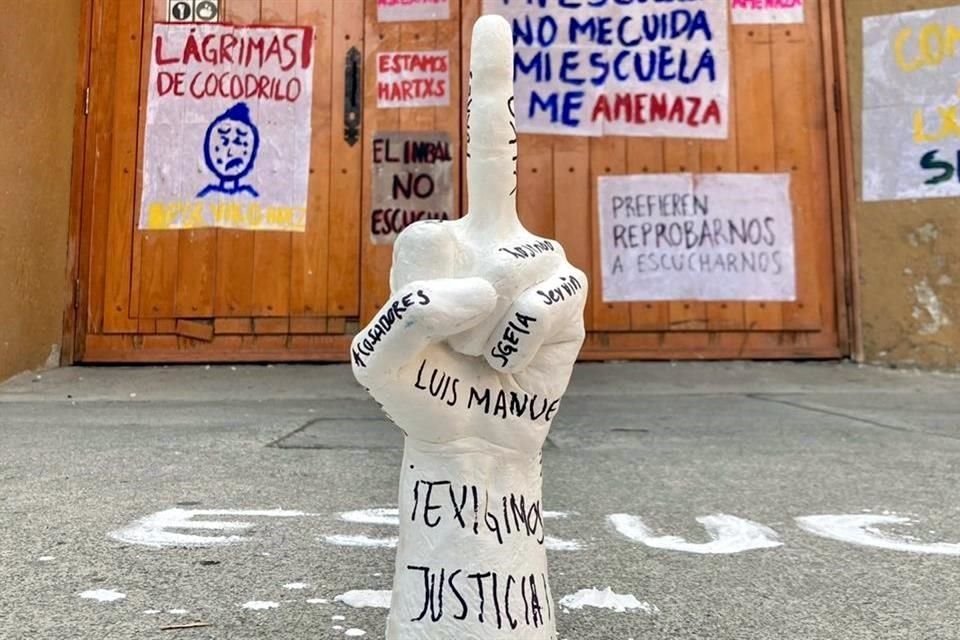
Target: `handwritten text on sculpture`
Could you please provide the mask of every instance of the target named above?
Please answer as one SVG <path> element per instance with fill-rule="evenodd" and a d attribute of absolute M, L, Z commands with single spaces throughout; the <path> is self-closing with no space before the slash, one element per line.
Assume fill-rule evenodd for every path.
<path fill-rule="evenodd" d="M 181 229 L 203 227 L 304 231 L 309 170 L 314 36 L 310 27 L 249 27 L 220 24 L 156 24 L 153 31 L 147 104 L 142 199 L 139 225 L 141 229 Z"/>
<path fill-rule="evenodd" d="M 690 0 L 683 2 L 626 2 L 610 0 L 547 2 L 540 0 L 484 0 L 484 11 L 505 16 L 512 23 L 515 46 L 515 83 L 517 126 L 519 132 L 595 136 L 606 135 L 703 138 L 726 138 L 728 122 L 729 65 L 727 7 L 719 0 Z"/>
<path fill-rule="evenodd" d="M 960 6 L 871 17 L 863 21 L 863 92 L 862 135 L 863 199 L 869 201 L 960 196 L 960 113 L 957 101 L 957 79 L 960 71 Z"/>
<path fill-rule="evenodd" d="M 599 199 L 603 288 L 604 301 L 663 300 L 750 300 L 789 301 L 796 299 L 793 229 L 789 174 L 659 174 L 599 178 Z"/>

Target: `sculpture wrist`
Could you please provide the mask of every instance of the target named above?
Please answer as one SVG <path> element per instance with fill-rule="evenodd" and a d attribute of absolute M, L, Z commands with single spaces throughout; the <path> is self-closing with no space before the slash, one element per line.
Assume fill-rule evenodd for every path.
<path fill-rule="evenodd" d="M 540 455 L 507 454 L 481 450 L 450 452 L 406 439 L 399 495 L 400 534 L 388 638 L 454 639 L 463 637 L 551 639 L 555 637 L 555 609 L 548 585 L 543 512 Z"/>

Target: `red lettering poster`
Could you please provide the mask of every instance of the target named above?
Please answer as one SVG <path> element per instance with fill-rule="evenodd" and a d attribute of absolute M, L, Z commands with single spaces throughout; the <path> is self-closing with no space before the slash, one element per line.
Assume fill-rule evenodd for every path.
<path fill-rule="evenodd" d="M 731 0 L 732 23 L 737 24 L 777 24 L 800 23 L 805 22 L 804 11 L 804 0 Z"/>
<path fill-rule="evenodd" d="M 301 231 L 305 228 L 310 151 L 314 32 L 310 27 L 265 27 L 218 24 L 161 24 L 154 26 L 147 101 L 143 181 L 139 228 L 152 230 L 209 227 Z"/>
<path fill-rule="evenodd" d="M 378 22 L 424 21 L 437 20 L 446 20 L 450 18 L 449 5 L 449 0 L 377 0 Z"/>
<path fill-rule="evenodd" d="M 450 102 L 449 77 L 449 51 L 408 51 L 406 52 L 382 52 L 377 55 L 377 92 L 379 108 L 428 107 L 448 106 Z"/>
<path fill-rule="evenodd" d="M 517 128 L 520 133 L 585 136 L 619 135 L 645 137 L 726 138 L 728 134 L 730 65 L 727 0 L 686 0 L 679 2 L 636 0 L 566 0 L 562 2 L 543 2 L 536 0 L 484 0 L 484 12 L 502 14 L 512 25 L 515 46 L 514 67 Z"/>

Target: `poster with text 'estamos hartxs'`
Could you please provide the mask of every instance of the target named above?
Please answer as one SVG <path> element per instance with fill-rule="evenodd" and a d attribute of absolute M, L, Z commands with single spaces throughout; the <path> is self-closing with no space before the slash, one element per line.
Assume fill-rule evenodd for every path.
<path fill-rule="evenodd" d="M 960 196 L 960 47 L 960 5 L 946 8 L 867 17 L 863 22 L 862 198 L 866 201 L 951 197 Z"/>
<path fill-rule="evenodd" d="M 514 65 L 517 127 L 520 133 L 589 136 L 612 135 L 719 139 L 728 136 L 730 60 L 728 26 L 728 0 L 484 0 L 484 12 L 500 14 L 512 23 L 515 47 Z"/>
<path fill-rule="evenodd" d="M 140 229 L 151 230 L 215 227 L 264 230 L 303 231 L 305 227 L 310 154 L 314 32 L 310 27 L 268 27 L 219 24 L 163 24 L 154 25 L 146 115 Z"/>

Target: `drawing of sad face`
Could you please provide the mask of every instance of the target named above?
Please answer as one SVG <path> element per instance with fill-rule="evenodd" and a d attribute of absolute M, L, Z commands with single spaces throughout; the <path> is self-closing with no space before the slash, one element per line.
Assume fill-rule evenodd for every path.
<path fill-rule="evenodd" d="M 249 110 L 245 103 L 239 103 L 213 121 L 207 130 L 205 144 L 206 163 L 209 169 L 222 180 L 236 180 L 248 174 L 253 168 L 259 146 L 259 132 L 250 119 Z"/>

